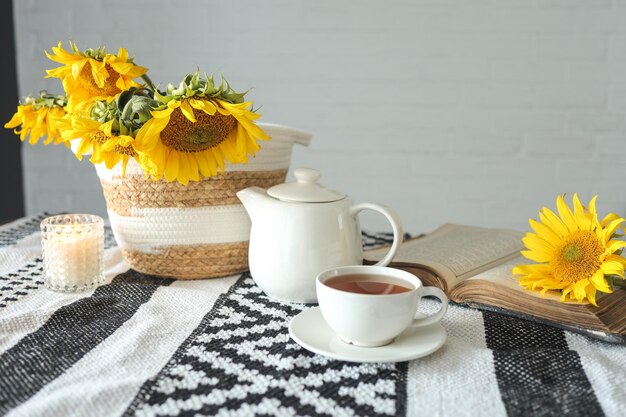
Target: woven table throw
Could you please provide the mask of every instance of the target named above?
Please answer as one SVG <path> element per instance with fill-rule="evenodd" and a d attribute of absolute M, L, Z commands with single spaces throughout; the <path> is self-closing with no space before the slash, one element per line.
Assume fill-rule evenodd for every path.
<path fill-rule="evenodd" d="M 403 363 L 362 364 L 337 361 L 306 351 L 290 339 L 287 327 L 291 317 L 311 306 L 276 302 L 265 296 L 248 274 L 208 280 L 182 281 L 153 277 L 129 269 L 108 229 L 106 241 L 105 262 L 107 284 L 87 293 L 69 294 L 50 292 L 43 287 L 39 224 L 46 214 L 17 220 L 0 228 L 0 415 L 17 416 L 452 416 L 623 416 L 626 409 L 626 348 L 524 320 L 452 305 L 442 323 L 449 335 L 444 347 L 427 357 Z M 370 247 L 388 242 L 389 234 L 364 235 L 364 243 Z M 420 308 L 426 312 L 438 309 L 437 301 L 426 299 Z"/>

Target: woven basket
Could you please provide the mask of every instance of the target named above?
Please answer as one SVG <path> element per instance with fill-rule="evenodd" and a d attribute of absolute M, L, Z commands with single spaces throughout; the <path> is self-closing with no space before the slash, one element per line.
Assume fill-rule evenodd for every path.
<path fill-rule="evenodd" d="M 146 178 L 144 173 L 136 162 L 129 161 L 125 177 L 121 178 L 121 165 L 109 170 L 100 165 L 96 167 L 102 186 L 113 233 L 125 259 L 133 269 L 147 274 L 182 279 L 197 279 L 232 275 L 248 270 L 248 243 L 250 231 L 250 221 L 246 211 L 236 196 L 237 191 L 252 186 L 267 188 L 284 181 L 288 170 L 294 143 L 308 145 L 311 134 L 283 126 L 270 124 L 259 124 L 273 139 L 261 143 L 261 150 L 245 165 L 227 165 L 224 174 L 183 185 L 177 182 L 155 181 Z"/>

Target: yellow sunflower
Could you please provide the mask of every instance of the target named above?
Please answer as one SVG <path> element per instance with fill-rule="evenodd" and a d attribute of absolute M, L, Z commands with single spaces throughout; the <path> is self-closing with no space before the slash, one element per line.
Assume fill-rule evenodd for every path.
<path fill-rule="evenodd" d="M 117 55 L 107 53 L 103 47 L 95 50 L 89 49 L 82 53 L 71 41 L 71 51 L 64 50 L 60 41 L 58 46 L 52 48 L 53 54 L 46 53 L 49 59 L 64 65 L 47 71 L 47 78 L 54 77 L 62 80 L 64 88 L 69 100 L 68 105 L 68 111 L 73 112 L 84 109 L 96 100 L 111 100 L 122 91 L 139 86 L 133 79 L 142 76 L 147 72 L 146 68 L 134 64 L 126 49 L 120 48 Z"/>
<path fill-rule="evenodd" d="M 164 177 L 169 182 L 176 180 L 185 185 L 191 180 L 197 181 L 201 178 L 216 175 L 219 169 L 223 171 L 225 159 L 232 163 L 248 163 L 248 154 L 253 155 L 260 147 L 255 139 L 266 140 L 270 138 L 253 122 L 261 116 L 249 110 L 252 102 L 232 103 L 220 99 L 200 97 L 173 99 L 168 101 L 165 109 L 152 111 L 152 116 L 139 131 L 136 138 L 140 163 L 146 172 L 150 173 L 157 179 Z"/>
<path fill-rule="evenodd" d="M 557 199 L 558 215 L 546 207 L 539 213 L 540 222 L 530 219 L 529 223 L 535 233 L 527 233 L 523 240 L 527 250 L 521 252 L 525 257 L 537 263 L 528 265 L 520 265 L 513 268 L 513 273 L 520 276 L 520 285 L 530 290 L 541 290 L 542 294 L 549 290 L 561 290 L 561 301 L 568 299 L 582 301 L 586 299 L 596 307 L 596 291 L 608 293 L 612 292 L 611 283 L 614 277 L 624 278 L 624 270 L 626 259 L 620 255 L 622 248 L 626 247 L 626 242 L 614 239 L 616 232 L 626 220 L 612 213 L 599 222 L 596 210 L 596 196 L 589 202 L 589 208 L 584 207 L 575 193 L 573 199 L 573 212 L 561 195 Z"/>
<path fill-rule="evenodd" d="M 4 126 L 6 128 L 13 128 L 15 134 L 19 135 L 22 142 L 28 135 L 30 144 L 36 144 L 40 138 L 47 136 L 43 143 L 46 145 L 52 143 L 59 144 L 62 140 L 58 128 L 58 122 L 66 113 L 63 107 L 65 104 L 65 98 L 61 96 L 53 96 L 42 92 L 41 98 L 26 98 L 24 104 L 18 105 L 16 113 L 13 116 Z"/>
<path fill-rule="evenodd" d="M 123 164 L 122 169 L 124 175 L 129 158 L 135 158 L 137 154 L 132 146 L 135 139 L 131 135 L 115 134 L 112 129 L 115 120 L 111 120 L 105 123 L 85 117 L 73 115 L 73 116 L 68 115 L 61 121 L 62 137 L 66 140 L 75 140 L 79 141 L 75 154 L 78 159 L 82 161 L 83 155 L 91 153 L 90 162 L 95 164 L 104 162 L 107 168 L 111 169 L 120 162 Z"/>

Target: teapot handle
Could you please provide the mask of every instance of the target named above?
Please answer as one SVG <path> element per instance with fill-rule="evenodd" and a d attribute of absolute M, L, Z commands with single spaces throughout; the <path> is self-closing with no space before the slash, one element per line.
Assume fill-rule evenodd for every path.
<path fill-rule="evenodd" d="M 379 266 L 386 266 L 391 262 L 403 240 L 403 229 L 398 215 L 390 208 L 382 205 L 371 203 L 361 203 L 353 206 L 349 209 L 352 216 L 356 217 L 360 211 L 367 209 L 373 210 L 379 212 L 385 216 L 392 226 L 394 236 L 392 245 L 385 257 L 374 265 Z"/>

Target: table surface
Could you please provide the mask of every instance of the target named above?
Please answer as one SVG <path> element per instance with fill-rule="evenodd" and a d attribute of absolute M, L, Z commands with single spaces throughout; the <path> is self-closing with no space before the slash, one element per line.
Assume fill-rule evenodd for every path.
<path fill-rule="evenodd" d="M 263 294 L 248 274 L 209 280 L 187 281 L 159 278 L 130 271 L 108 229 L 105 254 L 107 284 L 85 294 L 52 293 L 43 287 L 39 226 L 44 214 L 18 220 L 0 227 L 0 416 L 168 416 L 172 415 L 243 416 L 253 415 L 300 416 L 384 416 L 388 415 L 429 416 L 621 416 L 626 406 L 626 347 L 609 344 L 569 332 L 502 315 L 451 305 L 443 322 L 449 336 L 445 345 L 431 356 L 408 362 L 380 364 L 361 364 L 338 361 L 308 352 L 290 339 L 287 328 L 290 318 L 310 306 L 274 302 Z M 384 243 L 387 235 L 363 235 L 367 246 Z M 426 311 L 438 308 L 435 300 L 424 300 Z"/>

